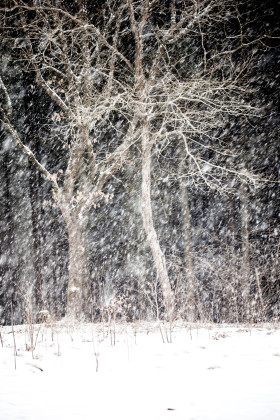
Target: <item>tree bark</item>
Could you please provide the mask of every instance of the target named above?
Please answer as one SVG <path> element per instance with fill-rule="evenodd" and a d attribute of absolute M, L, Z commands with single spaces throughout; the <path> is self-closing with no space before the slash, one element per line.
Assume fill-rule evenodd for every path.
<path fill-rule="evenodd" d="M 87 168 L 83 158 L 88 145 L 89 139 L 89 127 L 85 125 L 79 129 L 68 166 L 65 175 L 63 189 L 57 197 L 57 203 L 61 210 L 62 214 L 67 226 L 68 235 L 69 257 L 68 280 L 66 313 L 66 317 L 70 319 L 82 320 L 84 316 L 83 311 L 83 302 L 84 286 L 88 280 L 88 273 L 86 261 L 86 249 L 84 239 L 84 233 L 88 218 L 88 212 L 91 206 L 88 202 L 91 186 L 92 174 L 87 175 L 85 171 L 89 171 L 93 168 Z"/>
<path fill-rule="evenodd" d="M 69 276 L 67 292 L 67 298 L 66 317 L 71 319 L 82 320 L 83 314 L 83 289 L 88 277 L 85 248 L 83 236 L 83 225 L 73 218 L 67 221 L 68 238 L 69 248 L 69 269 L 68 274 Z"/>
<path fill-rule="evenodd" d="M 155 228 L 154 229 L 151 198 L 151 147 L 150 145 L 147 131 L 143 131 L 142 144 L 142 214 L 144 227 L 147 237 L 147 241 L 148 241 L 156 268 L 158 279 L 160 283 L 163 295 L 165 309 L 165 313 L 167 320 L 172 320 L 174 313 L 174 297 L 169 280 L 165 256 L 161 249 Z"/>

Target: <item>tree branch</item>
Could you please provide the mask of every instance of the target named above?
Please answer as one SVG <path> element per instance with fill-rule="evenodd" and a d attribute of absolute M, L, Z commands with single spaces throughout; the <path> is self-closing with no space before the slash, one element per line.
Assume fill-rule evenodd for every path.
<path fill-rule="evenodd" d="M 62 14 L 67 17 L 72 21 L 84 28 L 86 30 L 92 30 L 98 37 L 102 41 L 105 46 L 113 52 L 124 62 L 125 62 L 130 70 L 133 71 L 133 67 L 131 63 L 122 53 L 109 43 L 96 26 L 92 24 L 87 24 L 82 20 L 63 9 L 57 7 L 39 6 L 29 6 L 22 4 L 16 5 L 11 8 L 5 7 L 0 8 L 0 12 L 11 12 L 21 8 L 30 11 L 46 11 L 57 12 Z"/>
<path fill-rule="evenodd" d="M 45 177 L 46 179 L 52 183 L 53 189 L 56 193 L 58 193 L 59 189 L 56 179 L 56 174 L 52 174 L 38 161 L 33 153 L 21 140 L 16 130 L 11 123 L 7 115 L 1 107 L 0 108 L 0 113 L 1 113 L 3 117 L 2 122 L 7 131 L 11 134 L 16 143 L 18 148 L 24 152 L 29 158 L 32 163 L 36 166 Z"/>
<path fill-rule="evenodd" d="M 12 105 L 11 100 L 5 85 L 0 75 L 0 90 L 1 88 L 4 92 L 5 97 L 6 99 L 8 112 L 7 113 L 8 116 L 10 117 L 12 113 Z"/>

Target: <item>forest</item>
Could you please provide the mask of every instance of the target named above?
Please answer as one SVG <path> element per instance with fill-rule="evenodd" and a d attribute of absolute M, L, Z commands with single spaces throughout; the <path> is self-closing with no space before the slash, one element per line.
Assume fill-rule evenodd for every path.
<path fill-rule="evenodd" d="M 276 1 L 230 0 L 75 0 L 0 0 L 0 197 L 0 325 L 20 324 L 34 319 L 45 310 L 56 320 L 67 317 L 79 320 L 99 321 L 112 317 L 129 321 L 159 319 L 216 322 L 260 322 L 280 319 L 280 220 L 279 63 L 279 12 Z"/>

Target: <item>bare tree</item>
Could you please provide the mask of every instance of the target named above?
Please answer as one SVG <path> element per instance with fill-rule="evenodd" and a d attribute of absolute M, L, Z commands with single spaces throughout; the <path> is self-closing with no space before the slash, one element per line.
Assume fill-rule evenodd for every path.
<path fill-rule="evenodd" d="M 20 36 L 15 42 L 24 42 L 21 58 L 25 60 L 26 70 L 35 72 L 37 82 L 55 104 L 55 111 L 49 116 L 50 131 L 64 149 L 68 164 L 54 172 L 38 161 L 31 149 L 22 141 L 20 133 L 16 130 L 13 118 L 13 105 L 3 80 L 0 78 L 1 88 L 5 101 L 5 106 L 1 108 L 1 119 L 6 129 L 14 139 L 19 149 L 23 151 L 51 184 L 54 204 L 60 208 L 68 230 L 69 254 L 69 279 L 67 297 L 67 315 L 80 319 L 82 312 L 82 299 L 83 289 L 88 277 L 84 241 L 83 237 L 90 209 L 96 207 L 101 199 L 111 199 L 102 190 L 107 181 L 122 166 L 130 146 L 134 140 L 135 131 L 135 117 L 128 118 L 129 110 L 126 90 L 114 75 L 116 66 L 122 61 L 129 67 L 129 61 L 116 49 L 120 27 L 120 17 L 121 11 L 113 16 L 109 7 L 102 10 L 109 15 L 94 16 L 90 22 L 83 2 L 79 2 L 79 9 L 76 13 L 64 7 L 62 2 L 43 1 L 39 4 L 35 1 L 30 5 L 14 2 L 14 7 L 1 9 L 3 27 L 7 27 L 10 19 L 19 26 Z M 106 127 L 112 127 L 112 122 L 116 115 L 122 119 L 125 129 L 121 131 L 114 127 L 111 142 L 107 141 L 102 134 Z"/>
<path fill-rule="evenodd" d="M 153 149 L 155 145 L 160 149 L 171 143 L 175 145 L 183 144 L 184 151 L 180 155 L 180 177 L 190 177 L 196 182 L 204 182 L 208 188 L 217 188 L 222 191 L 228 186 L 228 178 L 243 176 L 234 166 L 225 164 L 225 156 L 232 156 L 229 145 L 222 145 L 223 137 L 222 132 L 231 115 L 236 118 L 256 113 L 256 109 L 243 99 L 249 93 L 242 82 L 246 70 L 250 64 L 250 55 L 242 62 L 232 61 L 233 53 L 244 47 L 245 39 L 240 22 L 240 32 L 232 36 L 225 31 L 217 47 L 211 38 L 218 25 L 226 27 L 228 20 L 236 18 L 239 23 L 238 2 L 212 1 L 204 1 L 180 2 L 175 0 L 164 2 L 146 0 L 142 2 L 128 0 L 130 27 L 135 48 L 134 63 L 134 73 L 135 111 L 139 118 L 141 129 L 142 173 L 142 213 L 144 226 L 152 253 L 162 291 L 166 314 L 170 320 L 174 315 L 174 298 L 168 273 L 166 258 L 162 251 L 153 221 L 151 194 L 151 177 Z M 192 291 L 191 279 L 194 281 L 190 243 L 190 224 L 187 199 L 187 191 L 184 185 L 181 192 L 184 202 L 183 218 L 185 233 L 185 258 L 186 268 L 189 272 L 189 286 Z M 254 178 L 248 172 L 244 171 L 246 179 Z M 193 293 L 188 304 L 193 305 Z M 216 157 L 208 159 L 209 152 Z M 160 18 L 164 12 L 165 19 Z"/>

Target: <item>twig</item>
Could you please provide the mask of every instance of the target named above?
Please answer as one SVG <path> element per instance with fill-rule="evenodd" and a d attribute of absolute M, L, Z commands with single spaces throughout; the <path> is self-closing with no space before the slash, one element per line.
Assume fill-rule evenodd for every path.
<path fill-rule="evenodd" d="M 13 306 L 11 302 L 11 322 L 12 330 L 14 345 L 14 361 L 15 369 L 17 368 L 16 363 L 16 358 L 17 354 L 16 345 L 15 334 L 14 330 L 13 315 L 14 317 L 13 310 Z"/>

